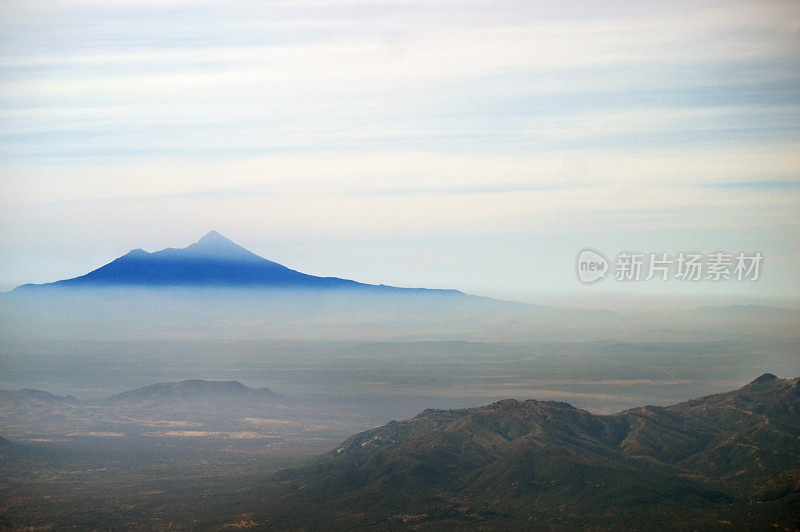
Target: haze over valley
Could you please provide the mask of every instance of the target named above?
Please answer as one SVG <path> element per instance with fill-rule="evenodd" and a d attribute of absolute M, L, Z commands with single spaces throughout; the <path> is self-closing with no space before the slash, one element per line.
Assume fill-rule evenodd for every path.
<path fill-rule="evenodd" d="M 136 250 L 76 279 L 35 286 L 27 285 L 0 295 L 2 317 L 0 403 L 2 493 L 6 501 L 0 508 L 3 526 L 157 527 L 316 527 L 327 520 L 321 514 L 299 510 L 309 504 L 354 507 L 353 512 L 334 512 L 337 527 L 414 525 L 503 527 L 534 523 L 573 527 L 593 521 L 609 499 L 615 510 L 601 519 L 606 528 L 652 521 L 647 512 L 684 508 L 684 522 L 698 524 L 734 519 L 758 524 L 766 517 L 791 525 L 795 491 L 773 498 L 795 474 L 791 437 L 781 445 L 777 485 L 753 483 L 719 491 L 708 484 L 719 472 L 690 483 L 679 479 L 682 466 L 670 462 L 691 448 L 702 454 L 684 461 L 718 459 L 717 443 L 705 441 L 699 420 L 696 434 L 680 433 L 677 441 L 666 440 L 662 466 L 623 465 L 631 445 L 645 445 L 650 436 L 610 436 L 608 450 L 587 452 L 582 442 L 571 458 L 553 456 L 555 442 L 545 438 L 543 454 L 520 461 L 516 443 L 482 466 L 450 449 L 446 462 L 405 464 L 424 450 L 441 430 L 480 448 L 496 437 L 461 429 L 461 425 L 418 434 L 408 450 L 396 427 L 448 422 L 454 416 L 544 408 L 545 418 L 569 425 L 578 409 L 594 423 L 629 423 L 631 407 L 672 404 L 710 393 L 729 391 L 770 370 L 782 375 L 800 374 L 798 310 L 755 305 L 715 306 L 675 311 L 617 311 L 546 306 L 495 300 L 451 290 L 392 287 L 303 274 L 256 256 L 213 231 L 189 247 L 152 253 Z M 475 486 L 497 495 L 527 469 L 522 463 L 534 463 L 533 484 L 556 482 L 533 504 L 520 493 L 500 495 L 509 502 L 500 506 L 470 494 Z M 612 495 L 603 491 L 575 513 L 552 513 L 585 489 L 578 478 L 599 487 L 607 476 L 625 475 L 622 491 Z M 386 458 L 390 480 L 350 452 L 401 445 Z M 779 382 L 791 410 L 786 422 L 796 424 L 796 380 Z M 741 498 L 748 489 L 758 490 L 770 503 L 742 511 Z M 388 502 L 383 483 L 401 482 L 409 497 Z M 640 490 L 639 474 L 651 487 L 645 503 L 630 494 Z M 335 462 L 306 466 L 333 451 Z M 294 486 L 313 486 L 306 495 L 291 495 Z M 665 492 L 685 491 L 683 498 L 658 498 Z M 352 482 L 336 487 L 340 475 L 354 475 Z M 772 390 L 773 376 L 760 379 L 765 389 Z M 454 490 L 443 499 L 429 490 Z M 759 438 L 748 430 L 735 437 Z M 531 398 L 552 403 L 515 402 Z M 746 430 L 734 424 L 725 431 Z"/>
<path fill-rule="evenodd" d="M 741 384 L 754 375 L 771 370 L 790 375 L 800 371 L 796 355 L 800 312 L 790 309 L 738 305 L 671 311 L 614 311 L 544 306 L 494 300 L 451 290 L 388 287 L 335 278 L 321 279 L 291 270 L 252 254 L 215 232 L 184 249 L 167 249 L 130 262 L 133 251 L 84 276 L 47 285 L 25 286 L 0 296 L 3 331 L 1 388 L 27 387 L 89 399 L 159 382 L 192 378 L 234 380 L 292 395 L 320 394 L 347 399 L 354 395 L 400 405 L 389 411 L 400 419 L 427 407 L 474 406 L 507 397 L 569 400 L 579 406 L 608 413 L 646 402 L 668 403 Z"/>

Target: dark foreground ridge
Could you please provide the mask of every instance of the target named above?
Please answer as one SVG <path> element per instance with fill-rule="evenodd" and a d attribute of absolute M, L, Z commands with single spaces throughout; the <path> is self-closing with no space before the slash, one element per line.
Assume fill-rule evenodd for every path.
<path fill-rule="evenodd" d="M 604 417 L 558 402 L 504 400 L 484 407 L 461 410 L 426 410 L 411 420 L 389 424 L 354 436 L 312 466 L 279 471 L 271 477 L 276 491 L 263 499 L 253 520 L 274 528 L 394 528 L 414 525 L 426 529 L 458 527 L 489 529 L 641 529 L 655 526 L 682 529 L 716 529 L 731 526 L 735 528 L 797 530 L 800 520 L 800 379 L 784 380 L 767 373 L 741 389 L 666 407 L 643 407 Z"/>
<path fill-rule="evenodd" d="M 151 253 L 139 249 L 135 249 L 111 262 L 82 276 L 40 285 L 25 284 L 17 289 L 28 289 L 34 287 L 79 287 L 84 288 L 117 286 L 148 287 L 189 286 L 220 287 L 258 287 L 304 289 L 329 289 L 390 292 L 397 291 L 418 291 L 459 294 L 456 290 L 431 290 L 393 287 L 384 285 L 372 285 L 335 277 L 320 277 L 302 273 L 261 257 L 236 244 L 215 231 L 211 231 L 193 244 L 181 249 L 169 248 Z"/>

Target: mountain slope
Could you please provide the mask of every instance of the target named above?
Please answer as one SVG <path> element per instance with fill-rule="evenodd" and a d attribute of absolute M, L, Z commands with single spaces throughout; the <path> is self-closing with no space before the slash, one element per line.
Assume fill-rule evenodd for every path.
<path fill-rule="evenodd" d="M 315 466 L 278 472 L 272 479 L 281 495 L 263 502 L 261 519 L 275 526 L 314 526 L 324 522 L 343 528 L 364 527 L 390 528 L 410 521 L 425 527 L 466 526 L 496 529 L 530 527 L 558 528 L 643 528 L 655 525 L 676 528 L 717 528 L 727 522 L 760 529 L 774 524 L 790 528 L 800 525 L 795 510 L 800 502 L 800 379 L 782 380 L 766 374 L 742 389 L 667 407 L 644 407 L 609 416 L 597 416 L 564 403 L 507 400 L 479 408 L 451 411 L 427 410 L 409 421 L 397 422 L 353 436 Z"/>
<path fill-rule="evenodd" d="M 220 286 L 224 287 L 241 286 L 358 290 L 411 290 L 379 285 L 370 285 L 336 277 L 320 277 L 302 273 L 263 258 L 234 243 L 215 231 L 211 231 L 195 243 L 181 249 L 169 248 L 151 253 L 136 249 L 93 271 L 81 276 L 42 285 L 23 285 L 20 289 L 34 286 L 63 287 L 154 286 Z"/>

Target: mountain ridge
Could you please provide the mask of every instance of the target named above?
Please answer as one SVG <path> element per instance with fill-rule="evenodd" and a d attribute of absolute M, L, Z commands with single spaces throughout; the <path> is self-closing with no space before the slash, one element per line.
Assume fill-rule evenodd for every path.
<path fill-rule="evenodd" d="M 212 230 L 197 241 L 183 248 L 166 248 L 152 253 L 136 248 L 104 265 L 83 275 L 50 283 L 21 285 L 13 290 L 40 288 L 71 287 L 108 287 L 121 286 L 144 287 L 196 286 L 205 287 L 254 287 L 395 292 L 433 292 L 443 294 L 464 295 L 457 290 L 443 289 L 409 288 L 368 284 L 337 277 L 321 277 L 303 273 L 261 257 Z"/>
<path fill-rule="evenodd" d="M 561 402 L 508 399 L 481 407 L 456 410 L 425 410 L 412 419 L 386 425 L 354 435 L 310 466 L 278 471 L 272 476 L 280 506 L 264 500 L 260 518 L 274 526 L 313 527 L 324 514 L 331 520 L 327 527 L 391 529 L 410 520 L 424 528 L 460 527 L 490 529 L 548 528 L 639 529 L 655 525 L 681 529 L 718 528 L 726 522 L 752 528 L 774 526 L 790 529 L 800 524 L 794 511 L 800 499 L 800 378 L 781 379 L 766 373 L 741 388 L 664 407 L 643 406 L 611 415 L 597 415 Z"/>

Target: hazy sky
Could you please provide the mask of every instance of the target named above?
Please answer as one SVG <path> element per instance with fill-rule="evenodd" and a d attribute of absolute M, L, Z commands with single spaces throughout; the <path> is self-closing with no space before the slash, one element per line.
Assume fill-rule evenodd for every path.
<path fill-rule="evenodd" d="M 493 2 L 327 1 L 315 2 L 2 2 L 0 17 L 0 289 L 75 276 L 93 269 L 134 248 L 184 247 L 213 228 L 262 256 L 308 273 L 399 285 L 442 287 L 533 301 L 545 293 L 779 296 L 800 299 L 800 2 Z M 583 247 L 596 248 L 612 258 L 619 252 L 762 252 L 764 260 L 758 282 L 618 282 L 610 278 L 589 288 L 576 280 L 574 260 Z"/>

